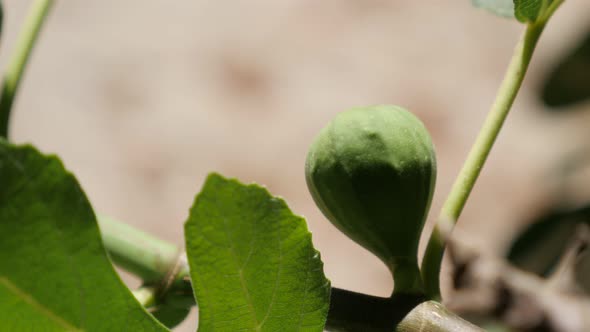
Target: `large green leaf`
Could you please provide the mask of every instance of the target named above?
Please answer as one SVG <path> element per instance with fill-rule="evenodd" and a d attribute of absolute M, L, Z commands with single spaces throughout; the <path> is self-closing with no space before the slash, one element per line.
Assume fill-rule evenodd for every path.
<path fill-rule="evenodd" d="M 185 227 L 186 244 L 193 286 L 199 307 L 199 331 L 322 331 L 326 320 L 329 305 L 330 285 L 323 272 L 323 264 L 318 253 L 313 247 L 310 234 L 303 219 L 293 214 L 282 199 L 271 196 L 267 190 L 256 185 L 244 185 L 235 180 L 229 180 L 213 173 L 208 178 L 201 192 L 197 197 Z"/>
<path fill-rule="evenodd" d="M 513 0 L 472 0 L 473 6 L 480 8 L 485 9 L 497 15 L 504 17 L 514 17 L 514 4 Z"/>
<path fill-rule="evenodd" d="M 41 154 L 31 146 L 13 146 L 0 138 L 0 326 L 3 331 L 168 331 L 137 303 L 131 293 L 121 281 L 112 266 L 103 247 L 95 216 L 90 205 L 75 178 L 65 170 L 58 158 Z"/>

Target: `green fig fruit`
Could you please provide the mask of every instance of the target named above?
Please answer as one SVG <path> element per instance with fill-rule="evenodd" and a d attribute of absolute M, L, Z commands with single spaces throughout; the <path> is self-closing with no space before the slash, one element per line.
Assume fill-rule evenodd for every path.
<path fill-rule="evenodd" d="M 417 262 L 417 252 L 419 240 L 432 198 L 436 176 L 436 157 L 429 133 L 420 120 L 409 112 L 398 106 L 379 105 L 375 106 L 354 108 L 339 114 L 323 129 L 312 144 L 307 157 L 305 169 L 307 185 L 315 202 L 326 217 L 344 234 L 376 255 L 388 266 L 394 278 L 395 292 L 422 292 L 422 283 Z"/>

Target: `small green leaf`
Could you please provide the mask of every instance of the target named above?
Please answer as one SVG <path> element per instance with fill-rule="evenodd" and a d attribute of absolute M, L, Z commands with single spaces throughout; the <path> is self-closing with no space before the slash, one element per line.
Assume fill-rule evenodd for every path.
<path fill-rule="evenodd" d="M 524 23 L 526 22 L 535 23 L 542 13 L 541 12 L 549 6 L 554 0 L 514 0 L 515 16 L 518 20 Z"/>
<path fill-rule="evenodd" d="M 229 180 L 213 173 L 208 178 L 201 192 L 196 199 L 185 227 L 186 245 L 193 286 L 199 307 L 199 331 L 322 331 L 326 320 L 329 305 L 330 285 L 323 272 L 323 264 L 318 253 L 314 248 L 304 219 L 293 214 L 282 199 L 271 196 L 267 190 L 257 185 L 244 185 L 235 180 Z"/>
<path fill-rule="evenodd" d="M 113 269 L 103 246 L 95 217 L 90 205 L 75 178 L 66 171 L 58 158 L 41 154 L 31 146 L 13 146 L 0 138 L 0 322 L 2 331 L 168 331 L 139 305 Z"/>
<path fill-rule="evenodd" d="M 514 4 L 513 0 L 472 0 L 473 6 L 487 10 L 499 16 L 506 17 L 514 17 Z"/>

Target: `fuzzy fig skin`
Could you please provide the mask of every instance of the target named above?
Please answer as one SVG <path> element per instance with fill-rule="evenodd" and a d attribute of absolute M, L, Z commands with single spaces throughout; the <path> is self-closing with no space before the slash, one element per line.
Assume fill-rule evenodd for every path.
<path fill-rule="evenodd" d="M 434 189 L 436 176 L 436 159 L 433 145 L 427 130 L 419 119 L 401 107 L 386 105 L 354 108 L 339 114 L 322 130 L 312 144 L 307 157 L 305 169 L 307 185 L 315 202 L 326 217 L 340 230 L 350 238 L 376 255 L 388 266 L 394 276 L 396 292 L 418 292 L 421 288 L 421 281 L 417 263 L 417 252 L 419 240 L 430 205 Z"/>

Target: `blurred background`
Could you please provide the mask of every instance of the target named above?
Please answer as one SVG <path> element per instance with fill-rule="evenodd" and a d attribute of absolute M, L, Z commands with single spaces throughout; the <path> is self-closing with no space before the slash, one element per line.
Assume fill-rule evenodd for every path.
<path fill-rule="evenodd" d="M 101 1 L 58 1 L 38 42 L 16 102 L 10 135 L 17 142 L 32 142 L 46 153 L 57 153 L 82 184 L 96 211 L 119 219 L 176 244 L 183 245 L 183 221 L 208 172 L 215 171 L 248 182 L 264 184 L 274 194 L 285 198 L 293 211 L 307 218 L 316 248 L 321 251 L 326 273 L 334 286 L 381 296 L 389 295 L 393 286 L 388 271 L 378 260 L 338 232 L 319 212 L 307 191 L 303 170 L 307 149 L 317 132 L 337 113 L 354 106 L 388 103 L 402 105 L 420 117 L 432 134 L 438 157 L 438 180 L 426 236 L 492 102 L 523 26 L 472 7 L 469 1 L 311 0 L 222 1 L 106 0 Z M 590 104 L 578 97 L 542 97 L 544 87 L 566 57 L 574 53 L 590 28 L 590 1 L 568 0 L 556 14 L 541 39 L 525 83 L 490 158 L 457 226 L 472 241 L 494 252 L 504 253 L 515 235 L 534 219 L 557 206 L 583 204 L 590 198 L 590 167 L 579 167 L 562 177 L 563 164 L 573 156 L 590 155 Z M 0 63 L 4 68 L 30 1 L 4 0 L 5 18 Z M 575 67 L 569 70 L 589 84 L 590 67 Z M 196 311 L 177 331 L 195 331 Z M 138 283 L 125 276 L 132 287 Z"/>

